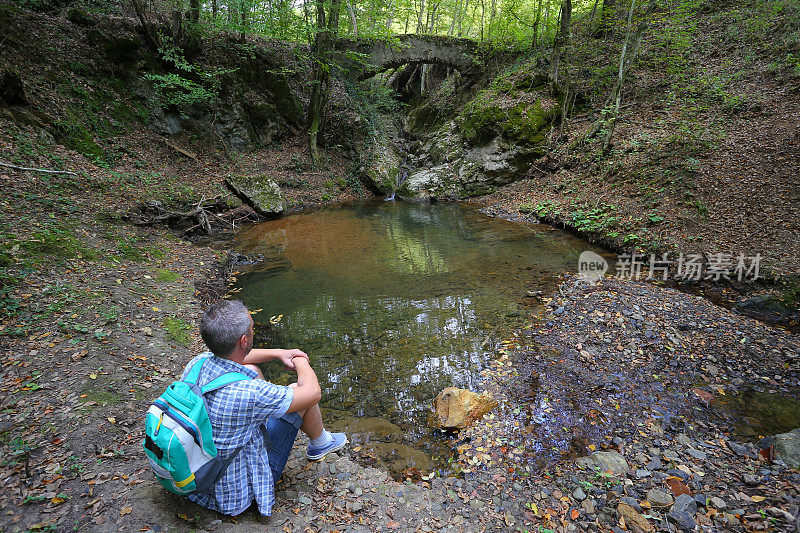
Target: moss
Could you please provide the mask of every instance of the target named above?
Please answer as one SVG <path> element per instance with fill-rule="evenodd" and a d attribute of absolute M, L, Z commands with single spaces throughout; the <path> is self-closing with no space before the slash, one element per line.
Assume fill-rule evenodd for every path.
<path fill-rule="evenodd" d="M 66 116 L 55 124 L 57 137 L 59 141 L 66 146 L 88 157 L 98 159 L 105 157 L 104 150 L 96 143 L 83 121 L 79 119 L 75 112 L 70 109 L 66 109 Z"/>
<path fill-rule="evenodd" d="M 168 283 L 173 282 L 180 278 L 180 276 L 178 273 L 164 269 L 157 269 L 156 273 L 155 280 L 159 282 Z"/>
<path fill-rule="evenodd" d="M 546 109 L 539 98 L 530 103 L 517 96 L 516 100 L 524 100 L 508 108 L 504 108 L 499 105 L 497 95 L 492 91 L 484 91 L 464 108 L 458 118 L 459 126 L 462 133 L 469 141 L 476 142 L 486 141 L 498 134 L 514 142 L 527 145 L 537 145 L 542 143 L 545 139 L 544 131 L 560 113 L 560 107 L 554 102 L 549 102 Z"/>
<path fill-rule="evenodd" d="M 163 321 L 163 326 L 165 330 L 174 341 L 183 346 L 188 346 L 191 341 L 191 338 L 189 332 L 193 329 L 191 325 L 176 317 L 165 317 Z"/>

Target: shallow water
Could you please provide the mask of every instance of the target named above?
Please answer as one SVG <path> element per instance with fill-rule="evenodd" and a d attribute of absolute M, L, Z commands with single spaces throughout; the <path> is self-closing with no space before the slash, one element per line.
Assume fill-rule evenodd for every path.
<path fill-rule="evenodd" d="M 526 291 L 551 291 L 564 272 L 575 272 L 580 251 L 593 248 L 568 233 L 545 226 L 530 227 L 484 216 L 471 207 L 454 204 L 412 204 L 388 202 L 370 202 L 281 218 L 252 227 L 237 237 L 236 250 L 249 254 L 262 254 L 265 259 L 237 277 L 238 296 L 256 313 L 256 346 L 297 347 L 309 353 L 323 389 L 323 403 L 344 425 L 355 426 L 349 416 L 389 421 L 403 429 L 390 435 L 365 432 L 367 439 L 405 443 L 437 456 L 450 453 L 425 425 L 431 401 L 446 386 L 475 388 L 479 373 L 493 356 L 493 342 L 516 326 L 526 308 L 535 306 L 535 299 L 525 297 Z M 293 373 L 265 364 L 265 376 L 277 383 L 293 382 Z"/>
<path fill-rule="evenodd" d="M 800 426 L 800 404 L 797 400 L 787 396 L 752 389 L 748 389 L 735 395 L 718 396 L 712 403 L 713 407 L 724 416 L 729 417 L 733 429 L 732 434 L 747 439 L 755 440 L 767 436 L 791 431 Z"/>

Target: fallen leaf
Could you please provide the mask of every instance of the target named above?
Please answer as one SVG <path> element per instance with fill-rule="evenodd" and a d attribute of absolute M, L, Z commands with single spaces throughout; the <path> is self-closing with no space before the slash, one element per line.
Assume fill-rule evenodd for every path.
<path fill-rule="evenodd" d="M 578 510 L 577 509 L 573 509 L 571 513 L 571 518 L 572 520 L 576 520 L 579 516 L 580 514 Z"/>
<path fill-rule="evenodd" d="M 107 417 L 108 422 L 109 422 L 115 425 L 116 421 L 115 417 Z"/>
<path fill-rule="evenodd" d="M 89 374 L 89 378 L 93 380 L 97 379 L 98 375 L 94 373 L 90 373 L 92 374 Z"/>
<path fill-rule="evenodd" d="M 664 480 L 664 484 L 677 496 L 684 494 L 691 495 L 691 491 L 687 485 L 680 480 L 680 478 L 674 476 L 670 476 Z"/>
<path fill-rule="evenodd" d="M 757 502 L 755 503 L 761 502 L 765 500 L 765 497 L 761 496 L 752 496 L 751 498 L 753 502 Z"/>
<path fill-rule="evenodd" d="M 122 508 L 120 511 L 120 515 L 123 516 L 131 513 L 132 511 L 132 507 L 130 506 L 129 506 Z"/>

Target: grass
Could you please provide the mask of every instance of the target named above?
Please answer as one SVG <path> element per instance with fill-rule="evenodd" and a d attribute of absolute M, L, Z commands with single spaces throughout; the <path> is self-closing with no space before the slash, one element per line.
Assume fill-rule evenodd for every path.
<path fill-rule="evenodd" d="M 183 346 L 188 346 L 191 341 L 190 331 L 194 330 L 192 326 L 181 319 L 176 317 L 165 317 L 163 320 L 163 326 L 165 330 L 175 342 Z"/>

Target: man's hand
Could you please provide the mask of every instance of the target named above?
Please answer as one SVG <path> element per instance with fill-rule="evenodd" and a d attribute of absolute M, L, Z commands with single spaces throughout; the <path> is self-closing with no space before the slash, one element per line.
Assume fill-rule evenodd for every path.
<path fill-rule="evenodd" d="M 295 365 L 292 361 L 293 358 L 301 357 L 305 359 L 310 362 L 309 356 L 304 352 L 298 349 L 290 349 L 288 350 L 281 350 L 278 355 L 278 357 L 287 369 L 295 370 Z"/>

